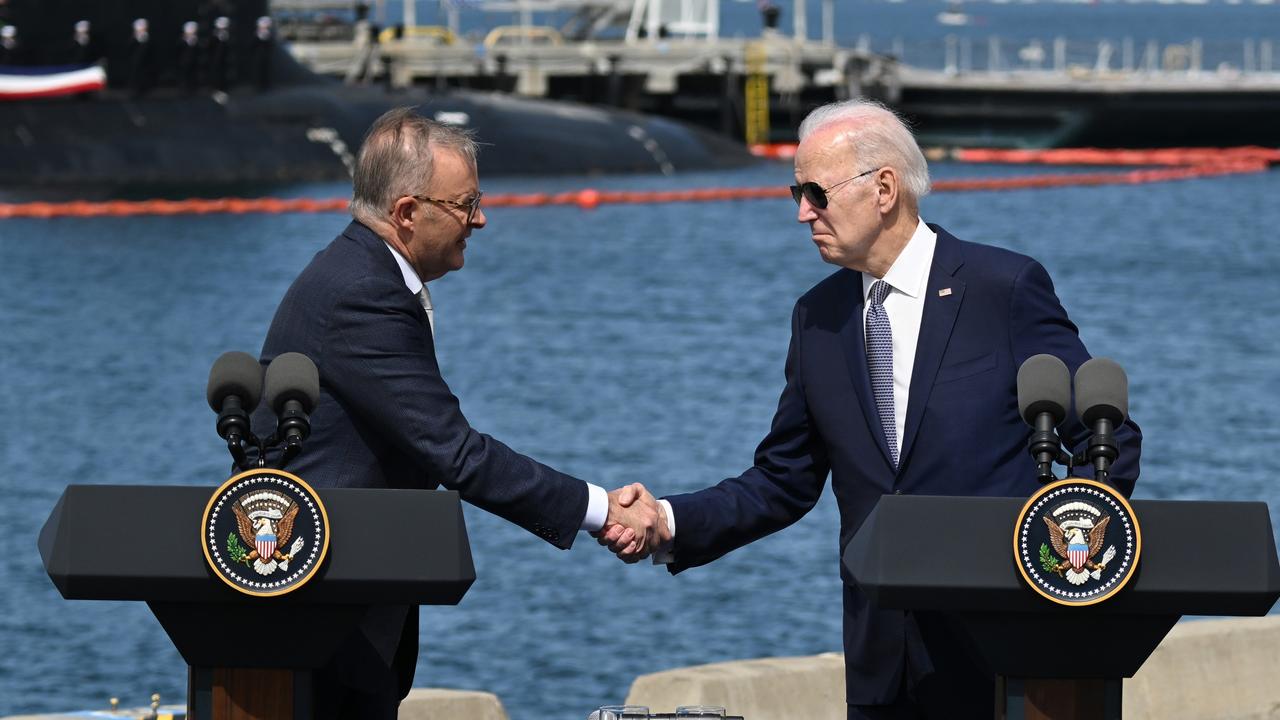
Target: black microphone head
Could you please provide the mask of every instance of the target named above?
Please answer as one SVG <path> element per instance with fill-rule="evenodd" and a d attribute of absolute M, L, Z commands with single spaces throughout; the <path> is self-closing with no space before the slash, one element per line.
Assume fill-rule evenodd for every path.
<path fill-rule="evenodd" d="M 314 363 L 303 353 L 289 352 L 277 356 L 269 365 L 266 371 L 265 386 L 265 396 L 268 404 L 278 415 L 283 409 L 284 403 L 290 400 L 296 400 L 300 402 L 305 413 L 310 414 L 314 409 L 319 397 L 319 384 L 318 371 Z"/>
<path fill-rule="evenodd" d="M 1127 417 L 1128 391 L 1127 375 L 1118 363 L 1108 358 L 1093 358 L 1080 366 L 1075 375 L 1076 406 L 1080 419 L 1087 427 L 1091 427 L 1098 419 L 1109 419 L 1114 426 L 1121 424 Z"/>
<path fill-rule="evenodd" d="M 261 397 L 263 385 L 263 374 L 261 366 L 257 359 L 247 353 L 236 351 L 231 351 L 223 354 L 214 362 L 209 374 L 206 395 L 210 407 L 216 412 L 222 412 L 224 402 L 228 396 L 239 396 L 244 411 L 251 412 L 257 406 Z"/>
<path fill-rule="evenodd" d="M 1070 406 L 1071 388 L 1070 373 L 1064 362 L 1055 356 L 1047 354 L 1039 354 L 1029 358 L 1020 366 L 1017 376 L 1017 393 L 1020 416 L 1030 425 L 1035 426 L 1037 415 L 1047 412 L 1052 415 L 1055 426 L 1062 422 Z"/>

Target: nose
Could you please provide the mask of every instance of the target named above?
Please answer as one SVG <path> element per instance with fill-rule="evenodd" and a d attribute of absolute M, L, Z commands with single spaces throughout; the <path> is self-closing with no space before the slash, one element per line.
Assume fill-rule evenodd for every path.
<path fill-rule="evenodd" d="M 478 229 L 483 228 L 487 223 L 487 218 L 482 207 L 478 207 L 475 212 L 470 223 L 471 227 Z"/>
<path fill-rule="evenodd" d="M 808 198 L 802 195 L 800 202 L 797 209 L 797 222 L 804 224 L 812 222 L 819 217 L 814 206 L 809 202 Z"/>

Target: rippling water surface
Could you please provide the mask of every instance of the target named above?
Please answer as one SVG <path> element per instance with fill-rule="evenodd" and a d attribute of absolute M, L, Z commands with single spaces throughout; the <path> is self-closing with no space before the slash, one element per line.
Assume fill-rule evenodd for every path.
<path fill-rule="evenodd" d="M 44 575 L 34 544 L 38 530 L 67 482 L 217 485 L 226 464 L 203 393 L 209 365 L 225 349 L 257 351 L 276 303 L 293 277 L 345 224 L 344 216 L 329 214 L 0 221 L 0 607 L 0 713 L 103 707 L 109 695 L 139 706 L 153 690 L 178 701 L 185 688 L 184 665 L 142 603 L 64 602 Z M 781 384 L 789 315 L 794 298 L 827 274 L 788 200 L 490 211 L 490 226 L 472 236 L 465 269 L 434 284 L 441 366 L 471 423 L 541 460 L 607 487 L 640 480 L 662 494 L 695 489 L 742 471 L 767 428 Z M 1131 412 L 1146 431 L 1140 498 L 1259 499 L 1280 510 L 1274 467 L 1280 399 L 1280 316 L 1277 175 L 1272 173 L 1142 186 L 941 194 L 925 199 L 923 215 L 960 236 L 1026 252 L 1045 262 L 1092 352 L 1120 360 L 1131 377 Z M 466 513 L 479 579 L 459 607 L 423 609 L 418 684 L 498 692 L 514 718 L 576 718 L 605 701 L 621 701 L 634 676 L 675 666 L 769 655 L 800 655 L 841 649 L 836 514 L 830 494 L 794 527 L 677 579 L 650 565 L 623 566 L 584 535 L 570 552 L 557 551 L 518 528 L 470 507 Z M 631 188 L 787 184 L 789 166 L 767 165 L 732 173 L 659 177 L 485 181 L 490 192 L 602 187 Z M 938 165 L 938 178 L 1028 172 L 1020 169 Z M 296 195 L 342 196 L 345 186 L 294 188 Z"/>

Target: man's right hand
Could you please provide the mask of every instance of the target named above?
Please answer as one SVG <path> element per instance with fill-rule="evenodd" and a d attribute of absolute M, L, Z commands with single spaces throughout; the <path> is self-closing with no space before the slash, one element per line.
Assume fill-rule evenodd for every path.
<path fill-rule="evenodd" d="M 654 496 L 640 483 L 634 483 L 608 493 L 609 501 L 608 514 L 604 525 L 598 533 L 594 533 L 600 544 L 606 546 L 626 563 L 634 563 L 645 558 L 671 540 L 666 517 L 663 509 Z"/>

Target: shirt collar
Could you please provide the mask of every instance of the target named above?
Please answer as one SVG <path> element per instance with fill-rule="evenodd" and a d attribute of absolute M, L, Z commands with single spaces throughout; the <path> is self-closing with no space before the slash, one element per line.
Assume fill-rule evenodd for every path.
<path fill-rule="evenodd" d="M 928 276 L 936 244 L 937 234 L 927 226 L 923 219 L 919 219 L 915 231 L 888 271 L 882 279 L 894 289 L 913 298 L 919 298 L 927 288 Z M 866 272 L 862 273 L 864 303 L 869 302 L 870 289 L 876 278 Z"/>
<path fill-rule="evenodd" d="M 384 243 L 393 256 L 402 273 L 404 283 L 411 293 L 417 295 L 424 286 L 419 276 L 406 259 L 388 243 Z"/>

